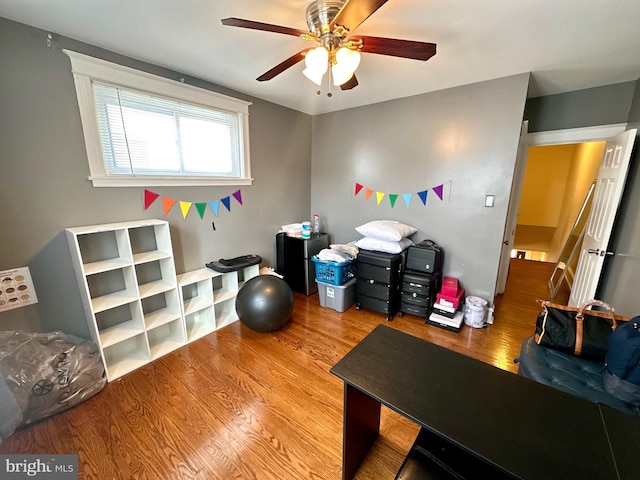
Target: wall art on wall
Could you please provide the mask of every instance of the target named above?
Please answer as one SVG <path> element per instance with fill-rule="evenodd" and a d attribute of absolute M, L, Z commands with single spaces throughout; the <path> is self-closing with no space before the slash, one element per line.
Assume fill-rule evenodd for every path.
<path fill-rule="evenodd" d="M 0 271 L 0 312 L 36 303 L 38 302 L 28 266 L 8 270 Z"/>
<path fill-rule="evenodd" d="M 195 202 L 182 200 L 178 200 L 174 198 L 163 196 L 161 201 L 165 217 L 177 202 L 184 220 L 194 205 L 200 219 L 203 219 L 208 206 L 211 209 L 216 217 L 220 214 L 220 203 L 225 207 L 227 211 L 231 212 L 231 199 L 234 198 L 241 206 L 243 203 L 241 190 L 236 190 L 233 194 L 220 199 L 203 202 Z M 145 189 L 144 192 L 144 209 L 147 210 L 157 199 L 161 197 L 158 193 Z"/>
<path fill-rule="evenodd" d="M 396 204 L 397 201 L 401 196 L 406 206 L 410 206 L 415 195 L 423 203 L 421 204 L 426 206 L 430 191 L 436 196 L 439 201 L 449 203 L 451 190 L 452 181 L 447 182 L 428 189 L 426 189 L 411 193 L 389 193 L 377 190 L 367 187 L 361 183 L 355 182 L 354 189 L 354 197 L 357 197 L 362 191 L 366 202 L 375 195 L 376 204 L 380 205 L 386 196 L 392 209 Z"/>

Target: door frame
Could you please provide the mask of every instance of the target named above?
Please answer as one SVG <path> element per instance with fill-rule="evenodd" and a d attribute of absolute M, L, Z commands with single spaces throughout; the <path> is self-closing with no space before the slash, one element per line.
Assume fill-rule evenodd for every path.
<path fill-rule="evenodd" d="M 603 141 L 623 133 L 627 128 L 627 123 L 613 124 L 537 132 L 529 132 L 524 135 L 524 149 L 526 153 L 521 160 L 522 164 L 520 167 L 523 173 L 519 175 L 514 175 L 509 203 L 513 202 L 514 209 L 509 207 L 505 221 L 505 225 L 516 224 L 519 207 L 520 196 L 524 182 L 526 165 L 529 147 L 544 146 Z M 509 261 L 501 261 L 496 279 L 496 294 L 504 293 L 504 287 L 500 292 L 500 278 L 505 286 L 508 281 L 508 275 Z M 503 242 L 509 239 L 503 237 Z M 522 125 L 526 126 L 527 120 Z"/>

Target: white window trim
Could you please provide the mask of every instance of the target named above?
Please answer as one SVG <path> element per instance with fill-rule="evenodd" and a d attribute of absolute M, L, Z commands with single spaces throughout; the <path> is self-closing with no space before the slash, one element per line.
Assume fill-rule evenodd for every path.
<path fill-rule="evenodd" d="M 116 64 L 65 49 L 62 51 L 70 57 L 84 134 L 90 171 L 89 177 L 95 187 L 186 186 L 250 185 L 253 181 L 250 170 L 248 109 L 251 103 L 214 92 Z M 106 172 L 102 154 L 102 148 L 96 119 L 97 115 L 93 98 L 92 80 L 101 81 L 128 88 L 195 104 L 237 113 L 241 124 L 241 143 L 243 147 L 241 162 L 242 173 L 241 178 L 171 177 L 152 176 L 136 177 L 109 176 Z"/>

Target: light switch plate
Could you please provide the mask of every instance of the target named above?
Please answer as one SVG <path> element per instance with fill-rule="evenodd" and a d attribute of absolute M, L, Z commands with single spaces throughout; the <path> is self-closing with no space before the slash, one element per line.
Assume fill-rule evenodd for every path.
<path fill-rule="evenodd" d="M 485 200 L 485 207 L 493 207 L 494 205 L 494 195 L 486 195 Z"/>

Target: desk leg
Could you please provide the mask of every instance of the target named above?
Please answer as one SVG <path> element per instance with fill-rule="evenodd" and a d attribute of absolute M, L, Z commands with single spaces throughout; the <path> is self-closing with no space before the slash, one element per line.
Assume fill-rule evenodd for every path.
<path fill-rule="evenodd" d="M 345 384 L 344 397 L 343 440 L 343 480 L 351 480 L 354 476 L 360 465 L 379 433 L 381 406 L 379 402 L 352 386 Z"/>

